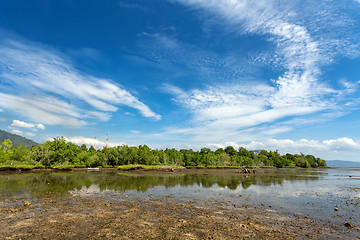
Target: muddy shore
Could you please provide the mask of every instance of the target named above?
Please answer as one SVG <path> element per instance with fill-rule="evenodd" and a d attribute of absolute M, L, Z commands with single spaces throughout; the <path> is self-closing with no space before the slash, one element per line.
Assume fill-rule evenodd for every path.
<path fill-rule="evenodd" d="M 356 239 L 360 234 L 360 229 L 355 227 L 349 228 L 343 225 L 332 225 L 309 217 L 296 215 L 286 216 L 281 214 L 267 206 L 254 206 L 250 204 L 236 205 L 228 202 L 185 199 L 181 201 L 174 199 L 170 196 L 156 198 L 150 195 L 141 198 L 129 195 L 97 195 L 81 196 L 77 194 L 70 196 L 31 198 L 22 197 L 2 199 L 0 203 L 0 239 L 304 239 L 308 238 L 323 239 Z"/>

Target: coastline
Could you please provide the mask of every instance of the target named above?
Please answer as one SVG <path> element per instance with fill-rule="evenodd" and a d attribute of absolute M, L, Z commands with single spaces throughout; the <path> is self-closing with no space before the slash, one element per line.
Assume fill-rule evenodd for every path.
<path fill-rule="evenodd" d="M 150 165 L 131 164 L 129 165 L 124 165 L 113 167 L 99 167 L 95 168 L 85 167 L 63 166 L 50 167 L 38 166 L 27 165 L 13 166 L 0 166 L 0 171 L 31 172 L 38 172 L 43 171 L 47 172 L 56 171 L 87 171 L 96 169 L 101 170 L 108 170 L 131 171 L 145 171 L 168 172 L 177 172 L 182 171 L 188 169 L 196 170 L 197 169 L 201 170 L 202 169 L 237 169 L 241 170 L 246 169 L 250 170 L 250 173 L 255 173 L 259 169 L 304 169 L 300 167 L 288 167 L 280 168 L 268 166 L 206 166 L 193 166 L 189 167 L 177 166 Z M 322 169 L 326 168 L 329 169 L 332 167 L 319 167 L 315 168 L 309 167 L 305 169 Z"/>

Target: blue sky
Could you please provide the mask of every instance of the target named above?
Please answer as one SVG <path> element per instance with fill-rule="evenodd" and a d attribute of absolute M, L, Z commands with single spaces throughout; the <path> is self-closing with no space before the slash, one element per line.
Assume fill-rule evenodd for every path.
<path fill-rule="evenodd" d="M 176 147 L 198 149 L 205 146 L 215 148 L 231 145 L 237 148 L 277 150 L 281 152 L 313 154 L 321 158 L 360 161 L 360 91 L 360 0 L 325 1 L 215 0 L 144 0 L 92 1 L 70 0 L 58 1 L 38 0 L 30 1 L 20 0 L 0 1 L 0 128 L 42 142 L 60 135 L 75 143 L 102 146 L 109 132 L 109 145 L 127 144 L 132 145 L 146 144 L 154 148 Z"/>

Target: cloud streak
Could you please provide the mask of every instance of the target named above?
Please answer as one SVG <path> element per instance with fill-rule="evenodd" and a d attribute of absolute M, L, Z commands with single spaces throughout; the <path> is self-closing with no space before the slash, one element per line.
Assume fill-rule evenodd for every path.
<path fill-rule="evenodd" d="M 248 64 L 246 56 L 243 56 L 234 52 L 225 53 L 221 54 L 210 51 L 204 50 L 198 46 L 195 46 L 181 41 L 171 34 L 157 33 L 153 34 L 147 33 L 142 33 L 139 46 L 140 50 L 134 54 L 139 55 L 155 64 L 165 72 L 174 70 L 174 76 L 187 76 L 188 74 L 192 74 L 203 80 L 210 81 L 214 80 L 219 81 L 231 81 L 238 80 L 253 71 L 253 67 L 252 64 Z"/>
<path fill-rule="evenodd" d="M 0 102 L 0 106 L 14 112 L 35 122 L 41 122 L 50 125 L 64 125 L 73 127 L 77 127 L 88 124 L 84 120 L 80 120 L 81 116 L 81 110 L 74 106 L 65 102 L 52 97 L 45 96 L 41 97 L 35 96 L 24 97 L 20 96 L 16 96 L 9 94 L 0 93 L 0 97 L 4 100 Z"/>
<path fill-rule="evenodd" d="M 340 39 L 328 39 L 322 42 L 316 34 L 315 27 L 308 28 L 299 16 L 300 12 L 295 12 L 290 3 L 281 4 L 281 1 L 263 1 L 201 0 L 177 0 L 183 4 L 189 6 L 211 17 L 216 17 L 221 25 L 240 35 L 249 35 L 253 34 L 266 36 L 267 41 L 275 46 L 275 52 L 263 61 L 270 61 L 278 70 L 282 70 L 283 74 L 274 79 L 268 79 L 268 84 L 257 85 L 243 84 L 242 82 L 225 84 L 221 81 L 201 89 L 196 89 L 185 91 L 170 84 L 164 87 L 175 96 L 175 101 L 193 114 L 194 127 L 181 129 L 171 129 L 171 131 L 180 132 L 194 136 L 194 140 L 204 142 L 211 140 L 215 142 L 222 142 L 226 139 L 236 142 L 243 138 L 241 134 L 251 129 L 255 132 L 262 128 L 267 127 L 262 125 L 276 122 L 295 117 L 341 111 L 345 106 L 341 101 L 341 96 L 350 94 L 356 91 L 357 86 L 348 83 L 343 89 L 335 89 L 321 79 L 323 66 L 333 61 L 335 55 L 352 56 L 358 55 L 358 51 L 349 51 L 345 54 L 341 49 L 354 49 L 359 44 L 353 41 L 353 48 L 348 47 L 350 39 L 341 43 Z M 282 131 L 262 130 L 265 135 L 292 130 L 291 126 L 283 126 Z M 328 45 L 336 40 L 339 46 L 329 49 Z M 336 19 L 338 23 L 346 26 L 346 19 Z"/>
<path fill-rule="evenodd" d="M 118 111 L 118 106 L 126 106 L 138 110 L 141 115 L 145 117 L 160 120 L 161 116 L 155 113 L 146 105 L 129 92 L 111 80 L 100 78 L 85 74 L 77 70 L 62 57 L 54 52 L 41 47 L 22 43 L 18 41 L 10 40 L 4 40 L 0 42 L 0 75 L 2 88 L 7 89 L 7 94 L 0 93 L 8 99 L 0 104 L 1 107 L 8 110 L 21 112 L 25 110 L 30 119 L 43 122 L 49 124 L 71 125 L 73 126 L 86 124 L 86 118 L 97 118 L 100 120 L 107 120 L 112 112 Z M 21 97 L 17 94 L 9 94 L 12 92 L 24 91 L 21 96 L 29 95 L 29 98 Z M 43 97 L 43 101 L 35 97 L 36 100 L 30 100 L 34 99 L 34 95 Z M 90 107 L 89 114 L 83 114 L 87 111 Z"/>

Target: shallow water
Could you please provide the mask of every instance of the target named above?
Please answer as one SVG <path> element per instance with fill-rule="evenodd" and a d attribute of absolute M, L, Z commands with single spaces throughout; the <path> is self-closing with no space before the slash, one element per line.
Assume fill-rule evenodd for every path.
<path fill-rule="evenodd" d="M 240 174 L 238 170 L 188 170 L 176 173 L 132 172 L 122 172 L 114 170 L 101 170 L 97 172 L 78 171 L 66 172 L 48 172 L 24 173 L 0 172 L 0 199 L 52 197 L 68 195 L 74 195 L 83 197 L 100 196 L 104 198 L 114 198 L 126 195 L 131 199 L 168 196 L 179 201 L 190 201 L 194 200 L 231 203 L 228 205 L 249 205 L 262 208 L 288 215 L 303 216 L 328 221 L 330 225 L 334 222 L 352 222 L 356 227 L 360 227 L 360 169 L 261 169 L 256 174 L 246 175 Z"/>

